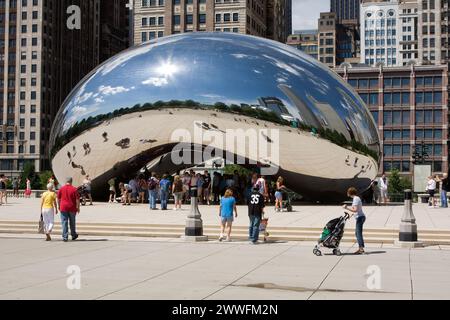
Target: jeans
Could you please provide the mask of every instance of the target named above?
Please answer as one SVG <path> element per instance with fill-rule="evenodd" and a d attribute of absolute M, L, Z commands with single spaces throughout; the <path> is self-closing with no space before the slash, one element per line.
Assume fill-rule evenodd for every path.
<path fill-rule="evenodd" d="M 367 217 L 363 216 L 362 217 L 358 217 L 356 220 L 356 227 L 355 232 L 359 248 L 363 248 L 365 247 L 363 237 L 363 225 L 365 222 Z"/>
<path fill-rule="evenodd" d="M 70 229 L 72 238 L 77 237 L 76 228 L 76 213 L 62 212 L 61 213 L 62 233 L 62 237 L 64 240 L 68 240 L 68 228 L 70 224 Z"/>
<path fill-rule="evenodd" d="M 448 207 L 447 195 L 447 191 L 445 190 L 441 190 L 440 196 L 441 200 L 441 207 L 446 208 Z"/>
<path fill-rule="evenodd" d="M 156 202 L 157 194 L 157 190 L 153 189 L 155 190 L 149 190 L 149 197 L 150 209 L 156 209 Z"/>
<path fill-rule="evenodd" d="M 167 209 L 168 197 L 168 192 L 166 191 L 161 190 L 160 193 L 161 204 L 161 208 L 162 210 L 166 210 Z"/>
<path fill-rule="evenodd" d="M 257 242 L 259 238 L 259 229 L 261 221 L 261 217 L 259 216 L 255 216 L 251 215 L 253 216 L 249 216 L 250 220 L 249 233 L 249 240 L 253 242 Z"/>

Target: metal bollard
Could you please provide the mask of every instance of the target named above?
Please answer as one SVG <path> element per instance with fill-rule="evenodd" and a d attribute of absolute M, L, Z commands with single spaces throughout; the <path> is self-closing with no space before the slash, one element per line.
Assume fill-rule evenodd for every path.
<path fill-rule="evenodd" d="M 191 190 L 191 207 L 186 221 L 185 234 L 182 238 L 188 242 L 193 242 L 208 241 L 208 237 L 203 235 L 203 222 L 201 218 L 201 214 L 198 207 L 197 194 L 196 190 Z"/>
<path fill-rule="evenodd" d="M 415 217 L 413 213 L 412 204 L 412 190 L 407 189 L 409 190 L 405 190 L 404 210 L 400 225 L 399 237 L 399 241 L 395 241 L 397 246 L 411 248 L 418 247 L 422 247 L 423 243 L 418 241 L 418 237 L 417 226 Z"/>

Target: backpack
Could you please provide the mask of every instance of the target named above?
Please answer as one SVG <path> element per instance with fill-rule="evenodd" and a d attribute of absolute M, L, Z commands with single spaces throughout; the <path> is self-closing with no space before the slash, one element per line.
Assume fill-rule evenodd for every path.
<path fill-rule="evenodd" d="M 148 188 L 150 190 L 155 190 L 157 186 L 157 182 L 155 178 L 151 178 L 149 181 Z"/>
<path fill-rule="evenodd" d="M 175 182 L 175 185 L 174 192 L 178 193 L 179 192 L 183 192 L 183 184 L 181 180 L 177 180 L 179 181 Z"/>

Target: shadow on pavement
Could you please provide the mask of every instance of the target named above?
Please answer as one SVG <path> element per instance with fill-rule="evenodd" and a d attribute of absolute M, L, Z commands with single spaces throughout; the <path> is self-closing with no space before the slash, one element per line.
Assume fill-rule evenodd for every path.
<path fill-rule="evenodd" d="M 381 254 L 387 253 L 386 252 L 386 251 L 366 251 L 363 255 Z M 357 256 L 356 254 L 352 253 L 341 253 L 341 256 Z M 327 254 L 323 254 L 326 255 L 330 256 L 335 255 L 332 253 L 325 253 Z"/>

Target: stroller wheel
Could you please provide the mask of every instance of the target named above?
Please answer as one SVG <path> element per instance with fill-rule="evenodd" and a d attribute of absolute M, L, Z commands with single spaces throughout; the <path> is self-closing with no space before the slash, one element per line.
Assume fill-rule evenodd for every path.
<path fill-rule="evenodd" d="M 320 250 L 315 248 L 313 251 L 313 253 L 317 256 L 321 256 L 322 254 Z"/>
<path fill-rule="evenodd" d="M 333 249 L 333 254 L 337 256 L 341 256 L 341 252 L 340 249 Z"/>

